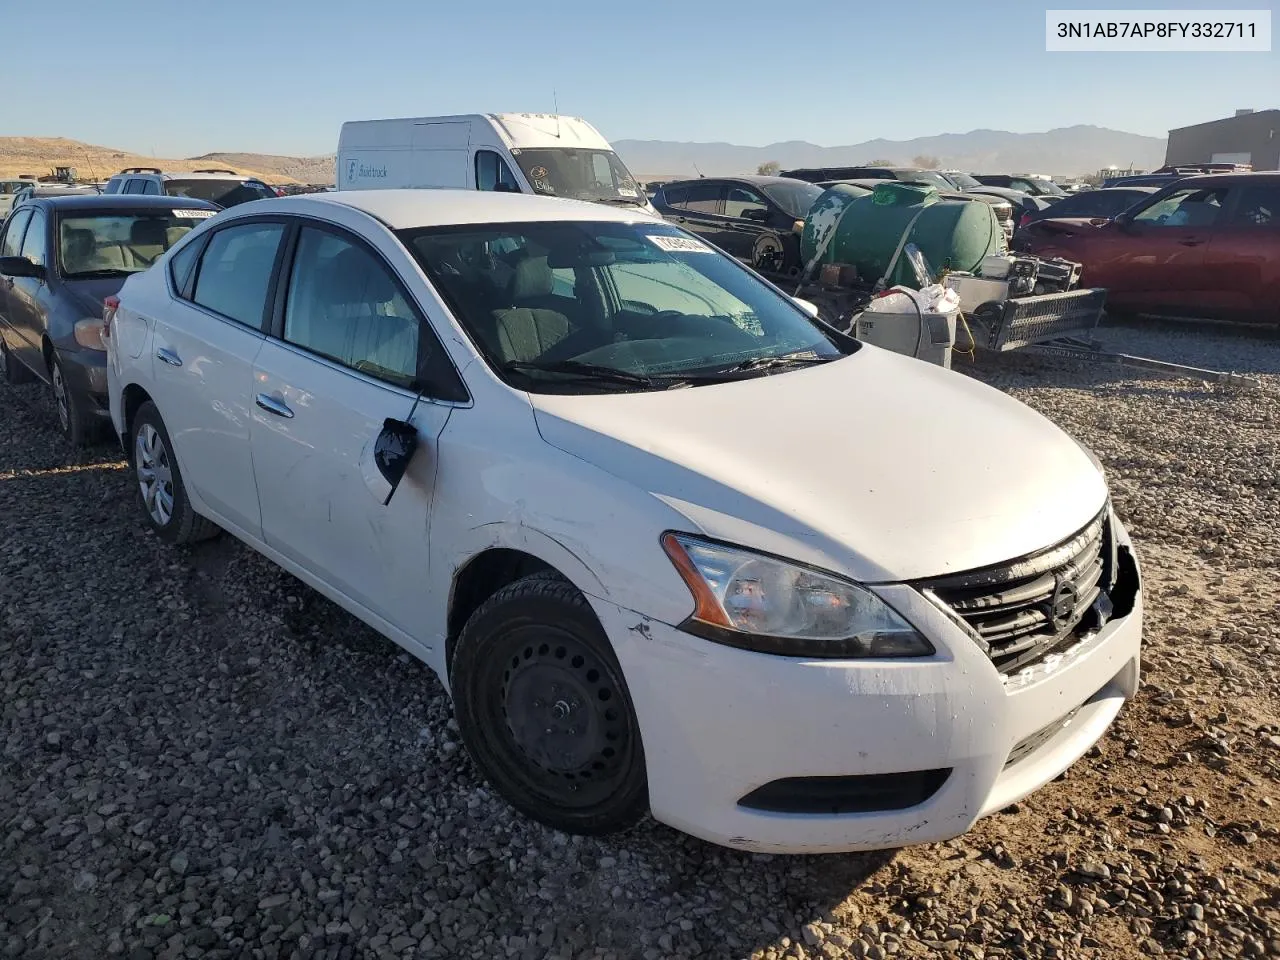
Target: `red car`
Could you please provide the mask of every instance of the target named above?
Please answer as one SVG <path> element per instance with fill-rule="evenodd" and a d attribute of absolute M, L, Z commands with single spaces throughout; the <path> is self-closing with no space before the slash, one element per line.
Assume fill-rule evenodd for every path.
<path fill-rule="evenodd" d="M 1205 175 L 1186 178 L 1170 185 L 1112 219 L 1045 219 L 1027 226 L 1021 238 L 1026 249 L 1039 256 L 1066 258 L 1083 264 L 1082 284 L 1108 288 L 1108 304 L 1114 311 L 1280 324 L 1280 172 Z"/>

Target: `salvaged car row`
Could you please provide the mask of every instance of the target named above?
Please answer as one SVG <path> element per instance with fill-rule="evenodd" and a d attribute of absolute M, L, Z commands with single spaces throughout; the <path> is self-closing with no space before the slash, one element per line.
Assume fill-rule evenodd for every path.
<path fill-rule="evenodd" d="M 1212 287 L 1184 270 L 1176 298 L 1152 275 L 1127 288 L 1124 270 L 1159 258 L 1119 248 L 1167 241 L 1168 256 L 1225 263 L 1220 231 L 1249 230 L 1253 249 L 1280 238 L 1272 213 L 1280 175 L 1230 173 L 1183 179 L 1156 191 L 1065 196 L 1075 219 L 1028 220 L 1009 250 L 1007 184 L 927 183 L 896 169 L 792 171 L 803 176 L 699 178 L 645 192 L 589 124 L 562 116 L 479 115 L 348 124 L 338 150 L 339 192 L 233 204 L 155 194 L 171 181 L 148 171 L 142 192 L 22 199 L 0 234 L 0 311 L 6 376 L 49 381 L 63 432 L 77 443 L 108 430 L 129 457 L 140 520 L 171 544 L 231 533 L 427 663 L 451 692 L 464 742 L 491 785 L 525 814 L 572 833 L 617 831 L 644 814 L 716 843 L 778 853 L 869 849 L 948 838 L 1061 774 L 1099 738 L 1138 685 L 1142 620 L 1140 569 L 1096 457 L 1037 413 L 976 381 L 915 360 L 940 329 L 948 359 L 957 318 L 999 340 L 1095 321 L 1104 304 L 1262 311 L 1276 258 L 1244 251 L 1227 269 L 1237 298 L 1202 299 Z M 834 436 L 813 410 L 874 410 L 848 438 Z M 978 449 L 954 425 L 982 422 Z"/>

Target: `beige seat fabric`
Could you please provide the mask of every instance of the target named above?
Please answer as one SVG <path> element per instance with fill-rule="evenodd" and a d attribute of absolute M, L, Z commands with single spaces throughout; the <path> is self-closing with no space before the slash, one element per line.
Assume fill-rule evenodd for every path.
<path fill-rule="evenodd" d="M 497 327 L 498 347 L 504 361 L 528 361 L 536 359 L 569 334 L 571 325 L 563 314 L 550 310 L 520 307 L 494 312 Z"/>
<path fill-rule="evenodd" d="M 167 249 L 165 222 L 160 220 L 137 219 L 133 222 L 130 229 L 130 240 L 128 252 L 134 265 L 145 267 L 154 263 Z"/>
<path fill-rule="evenodd" d="M 62 258 L 64 269 L 69 273 L 80 273 L 108 269 L 122 269 L 127 265 L 123 250 L 118 243 L 96 244 L 93 232 L 87 229 L 68 229 L 63 232 L 63 243 Z"/>

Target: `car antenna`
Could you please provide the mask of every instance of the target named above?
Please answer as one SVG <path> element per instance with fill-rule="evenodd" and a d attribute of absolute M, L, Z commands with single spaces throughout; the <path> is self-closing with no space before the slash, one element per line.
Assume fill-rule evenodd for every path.
<path fill-rule="evenodd" d="M 556 138 L 561 139 L 560 124 L 560 116 L 558 110 L 558 98 L 556 92 L 553 87 L 553 107 L 556 120 Z"/>
<path fill-rule="evenodd" d="M 406 419 L 386 418 L 382 430 L 374 442 L 374 464 L 391 487 L 382 505 L 388 506 L 397 489 L 418 446 L 418 431 L 411 421 L 425 393 L 427 382 L 419 380 L 416 396 Z"/>
<path fill-rule="evenodd" d="M 696 163 L 696 162 L 691 159 L 691 163 L 698 174 L 699 178 L 705 178 L 705 173 L 704 175 Z"/>

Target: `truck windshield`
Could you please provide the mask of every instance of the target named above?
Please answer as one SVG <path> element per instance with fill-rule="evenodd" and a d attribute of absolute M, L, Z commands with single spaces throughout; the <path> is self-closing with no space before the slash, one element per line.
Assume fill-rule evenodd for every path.
<path fill-rule="evenodd" d="M 613 151 L 569 148 L 513 149 L 513 154 L 536 193 L 566 198 L 645 205 L 645 195 L 618 156 Z"/>
<path fill-rule="evenodd" d="M 741 265 L 700 240 L 662 223 L 554 221 L 408 229 L 398 233 L 496 374 L 516 388 L 543 393 L 624 392 L 704 385 L 780 373 L 838 359 L 858 347 L 812 319 L 788 298 Z"/>

